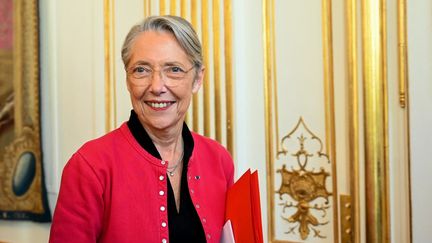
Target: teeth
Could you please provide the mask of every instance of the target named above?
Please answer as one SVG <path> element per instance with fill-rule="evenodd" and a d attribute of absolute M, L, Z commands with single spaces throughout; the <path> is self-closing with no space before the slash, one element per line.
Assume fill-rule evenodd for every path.
<path fill-rule="evenodd" d="M 152 106 L 154 108 L 164 108 L 168 106 L 170 104 L 168 103 L 164 103 L 160 102 L 162 103 L 149 103 L 151 107 Z"/>

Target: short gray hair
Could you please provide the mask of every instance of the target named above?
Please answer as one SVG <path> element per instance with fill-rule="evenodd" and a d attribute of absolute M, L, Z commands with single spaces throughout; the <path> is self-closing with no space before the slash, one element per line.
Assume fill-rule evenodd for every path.
<path fill-rule="evenodd" d="M 140 34 L 147 31 L 159 31 L 172 33 L 187 55 L 190 60 L 197 69 L 203 66 L 202 48 L 197 34 L 190 23 L 186 20 L 177 16 L 166 15 L 164 16 L 152 16 L 148 17 L 138 24 L 132 27 L 127 35 L 123 44 L 121 52 L 122 58 L 125 67 L 126 69 L 129 64 L 132 53 L 131 52 L 131 48 L 136 37 Z"/>

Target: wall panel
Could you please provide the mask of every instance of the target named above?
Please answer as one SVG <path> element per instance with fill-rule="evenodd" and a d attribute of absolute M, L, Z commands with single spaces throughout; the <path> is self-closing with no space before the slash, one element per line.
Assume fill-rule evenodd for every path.
<path fill-rule="evenodd" d="M 291 1 L 263 1 L 264 13 L 264 49 L 265 73 L 266 141 L 268 180 L 268 201 L 269 241 L 274 242 L 338 242 L 338 200 L 336 170 L 334 86 L 333 72 L 332 13 L 331 1 L 313 2 L 315 4 Z"/>

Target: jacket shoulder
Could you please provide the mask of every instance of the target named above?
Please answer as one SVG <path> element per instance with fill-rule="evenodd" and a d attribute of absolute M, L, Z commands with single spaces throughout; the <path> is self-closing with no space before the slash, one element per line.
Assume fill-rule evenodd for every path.
<path fill-rule="evenodd" d="M 125 124 L 122 125 L 122 126 L 97 138 L 90 140 L 86 142 L 78 149 L 77 153 L 87 154 L 90 152 L 97 152 L 108 151 L 113 147 L 120 143 L 124 143 L 124 137 L 121 130 L 123 130 Z M 127 129 L 127 124 L 126 127 Z"/>
<path fill-rule="evenodd" d="M 194 146 L 198 149 L 208 149 L 219 152 L 228 153 L 229 155 L 229 153 L 224 146 L 223 146 L 218 142 L 217 141 L 199 134 L 194 132 L 191 132 L 194 140 Z"/>

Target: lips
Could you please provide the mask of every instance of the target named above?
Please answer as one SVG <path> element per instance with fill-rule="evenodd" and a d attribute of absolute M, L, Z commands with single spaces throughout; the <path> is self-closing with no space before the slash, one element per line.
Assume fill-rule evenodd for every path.
<path fill-rule="evenodd" d="M 174 105 L 175 101 L 146 101 L 145 103 L 153 109 L 158 110 L 163 110 L 169 108 L 173 103 Z"/>

